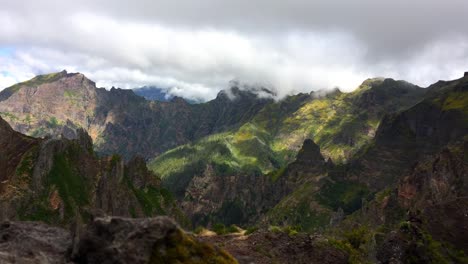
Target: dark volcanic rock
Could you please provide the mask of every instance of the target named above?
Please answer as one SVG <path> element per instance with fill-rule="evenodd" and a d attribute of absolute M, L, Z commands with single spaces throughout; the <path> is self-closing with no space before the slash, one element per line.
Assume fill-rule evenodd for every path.
<path fill-rule="evenodd" d="M 223 251 L 204 243 L 199 242 L 193 237 L 185 233 L 170 219 L 166 217 L 159 217 L 157 218 L 136 219 L 114 218 L 100 218 L 90 223 L 86 230 L 80 237 L 76 250 L 72 255 L 72 259 L 77 263 L 95 264 L 116 263 L 133 263 L 137 264 L 150 263 L 236 263 L 235 260 Z"/>
<path fill-rule="evenodd" d="M 288 165 L 283 175 L 279 180 L 282 181 L 286 181 L 289 188 L 292 190 L 297 187 L 301 183 L 311 180 L 314 178 L 321 176 L 326 173 L 327 163 L 322 155 L 320 151 L 320 147 L 316 144 L 310 139 L 306 139 L 298 153 L 295 161 Z"/>
<path fill-rule="evenodd" d="M 303 144 L 301 149 L 297 155 L 296 161 L 297 163 L 302 162 L 300 163 L 318 164 L 322 164 L 324 161 L 324 159 L 320 152 L 320 147 L 316 144 L 310 139 L 306 139 Z"/>
<path fill-rule="evenodd" d="M 232 257 L 222 250 L 202 242 L 181 230 L 174 221 L 166 217 L 139 219 L 113 218 L 108 217 L 96 219 L 88 225 L 80 228 L 82 232 L 75 232 L 73 239 L 68 231 L 60 228 L 52 227 L 41 223 L 31 222 L 5 222 L 0 225 L 0 263 L 5 264 L 15 263 L 24 264 L 55 264 L 70 263 L 84 264 L 151 263 L 199 263 L 222 264 L 237 263 Z"/>
<path fill-rule="evenodd" d="M 49 226 L 40 223 L 32 222 L 3 222 L 0 226 L 0 263 L 5 264 L 13 263 L 28 264 L 58 264 L 67 263 L 66 258 L 66 254 L 71 244 L 71 238 L 69 232 L 63 229 Z"/>
<path fill-rule="evenodd" d="M 253 175 L 249 174 L 223 175 L 217 174 L 211 165 L 208 165 L 203 173 L 194 177 L 191 181 L 186 191 L 184 200 L 180 203 L 183 210 L 195 225 L 213 224 L 217 221 L 227 224 L 240 224 L 244 223 L 255 224 L 263 214 L 272 208 L 283 198 L 293 192 L 295 188 L 306 182 L 318 182 L 327 172 L 327 163 L 320 152 L 320 148 L 311 140 L 307 138 L 297 156 L 297 160 L 289 165 L 281 172 L 277 179 L 273 180 L 271 175 Z"/>

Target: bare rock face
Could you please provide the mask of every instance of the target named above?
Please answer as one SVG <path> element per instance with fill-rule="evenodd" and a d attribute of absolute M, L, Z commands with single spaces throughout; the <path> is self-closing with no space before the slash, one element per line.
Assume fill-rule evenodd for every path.
<path fill-rule="evenodd" d="M 159 217 L 157 218 L 136 219 L 114 218 L 100 218 L 90 223 L 86 230 L 80 237 L 76 250 L 72 256 L 72 260 L 77 263 L 97 264 L 114 263 L 133 263 L 137 264 L 142 263 L 237 263 L 233 258 L 223 251 L 208 244 L 199 242 L 196 238 L 184 233 L 172 220 L 166 217 Z"/>
<path fill-rule="evenodd" d="M 290 164 L 274 181 L 270 175 L 252 175 L 247 174 L 229 175 L 218 175 L 211 165 L 207 165 L 203 174 L 193 177 L 185 193 L 185 198 L 180 202 L 182 209 L 195 225 L 204 225 L 219 222 L 230 224 L 240 224 L 245 223 L 254 224 L 259 221 L 260 217 L 273 207 L 283 198 L 294 191 L 297 187 L 306 182 L 316 182 L 326 175 L 327 163 L 321 154 L 319 146 L 307 138 L 298 154 L 296 161 Z"/>
<path fill-rule="evenodd" d="M 377 257 L 383 263 L 406 263 L 410 259 L 417 261 L 413 263 L 442 263 L 446 262 L 465 263 L 463 255 L 468 253 L 468 203 L 466 187 L 468 180 L 468 142 L 466 141 L 452 143 L 436 154 L 418 162 L 410 172 L 400 180 L 393 194 L 400 206 L 409 212 L 404 221 L 397 229 L 386 235 L 384 240 L 378 248 Z"/>
<path fill-rule="evenodd" d="M 67 252 L 71 244 L 71 237 L 68 231 L 60 228 L 48 226 L 40 223 L 30 222 L 5 222 L 0 225 L 0 263 L 8 264 L 10 263 L 33 264 L 58 264 L 69 263 L 66 259 Z"/>
<path fill-rule="evenodd" d="M 275 188 L 274 184 L 268 176 L 243 174 L 237 175 L 227 175 L 223 176 L 216 173 L 211 165 L 207 165 L 205 171 L 192 179 L 186 191 L 184 200 L 179 203 L 185 214 L 190 218 L 195 225 L 209 225 L 218 222 L 222 222 L 228 224 L 255 223 L 260 215 L 273 206 L 278 200 L 282 193 L 275 193 Z"/>
<path fill-rule="evenodd" d="M 7 113 L 16 117 L 10 120 L 10 122 L 15 130 L 27 134 L 43 136 L 45 132 L 58 135 L 69 121 L 74 124 L 71 129 L 79 127 L 89 128 L 89 118 L 95 111 L 98 101 L 98 94 L 95 88 L 95 83 L 86 78 L 83 74 L 75 73 L 69 73 L 63 71 L 58 73 L 38 76 L 27 82 L 18 84 L 14 86 L 7 88 L 3 95 L 0 106 L 0 112 Z"/>
<path fill-rule="evenodd" d="M 80 227 L 81 232 L 74 232 L 73 236 L 66 230 L 35 222 L 5 222 L 0 225 L 0 263 L 5 264 L 19 263 L 24 264 L 53 264 L 74 263 L 78 264 L 155 263 L 199 263 L 222 264 L 237 263 L 237 261 L 224 251 L 207 243 L 200 242 L 194 237 L 181 230 L 175 222 L 169 218 L 165 217 L 139 219 L 117 218 L 107 217 L 105 218 L 97 218 L 86 226 Z"/>
<path fill-rule="evenodd" d="M 420 209 L 441 204 L 450 201 L 455 200 L 460 197 L 466 197 L 468 194 L 468 163 L 465 161 L 468 154 L 468 141 L 445 148 L 439 153 L 425 160 L 418 162 L 410 174 L 404 177 L 399 181 L 398 192 L 398 197 L 401 204 L 407 208 L 418 208 Z"/>
<path fill-rule="evenodd" d="M 320 177 L 326 174 L 327 163 L 322 155 L 320 151 L 320 147 L 314 142 L 310 139 L 306 139 L 303 144 L 302 147 L 298 153 L 295 161 L 288 165 L 283 177 L 279 180 L 285 180 L 287 185 L 290 190 L 294 189 L 301 184 L 308 181 L 318 181 Z"/>

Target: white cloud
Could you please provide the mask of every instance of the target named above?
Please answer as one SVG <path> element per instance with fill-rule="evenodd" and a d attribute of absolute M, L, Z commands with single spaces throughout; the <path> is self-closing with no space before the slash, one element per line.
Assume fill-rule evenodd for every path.
<path fill-rule="evenodd" d="M 30 3 L 31 9 L 25 9 L 14 3 L 5 4 L 4 11 L 0 11 L 0 46 L 13 46 L 14 50 L 9 54 L 0 54 L 0 72 L 8 72 L 0 76 L 0 90 L 14 81 L 22 81 L 36 74 L 63 70 L 79 71 L 85 74 L 100 86 L 130 88 L 148 85 L 154 85 L 167 88 L 171 94 L 193 99 L 211 99 L 233 79 L 248 83 L 260 84 L 275 90 L 281 96 L 293 93 L 338 87 L 346 91 L 352 90 L 368 77 L 381 76 L 403 79 L 425 86 L 439 79 L 455 78 L 468 68 L 468 35 L 463 32 L 432 36 L 420 44 L 410 37 L 387 42 L 397 30 L 376 33 L 375 38 L 387 41 L 378 45 L 368 39 L 383 24 L 370 25 L 365 28 L 359 27 L 365 19 L 359 18 L 347 25 L 337 12 L 326 19 L 313 10 L 317 17 L 312 19 L 306 16 L 297 1 L 288 5 L 271 4 L 267 18 L 260 14 L 253 20 L 253 14 L 246 10 L 246 20 L 259 23 L 248 30 L 236 18 L 242 20 L 235 8 L 245 8 L 244 3 L 230 3 L 231 11 L 216 10 L 227 17 L 219 17 L 214 10 L 204 9 L 208 18 L 202 23 L 193 17 L 199 13 L 180 9 L 180 23 L 176 23 L 160 9 L 172 10 L 172 3 L 158 1 L 160 6 L 148 3 L 148 9 L 159 7 L 152 19 L 144 8 L 128 7 L 128 14 L 115 8 L 126 2 L 117 1 L 115 6 L 105 1 L 92 1 L 86 5 L 78 5 L 71 9 L 62 3 L 45 2 L 40 5 Z M 375 5 L 373 10 L 358 10 L 369 20 L 378 9 Z M 381 14 L 382 23 L 388 26 L 392 20 L 385 14 Z M 283 9 L 290 13 L 286 18 L 276 12 Z M 419 30 L 418 25 L 409 25 L 401 31 L 412 29 Z M 101 7 L 104 3 L 111 5 L 108 10 Z M 264 21 L 269 21 L 270 27 L 263 26 Z M 187 3 L 185 7 L 191 9 L 193 3 Z M 364 34 L 357 29 L 373 32 Z M 392 53 L 394 48 L 401 48 L 398 52 Z M 321 7 L 331 12 L 328 5 Z M 202 3 L 217 4 L 206 0 Z M 139 11 L 143 18 L 136 16 Z M 359 14 L 353 9 L 351 14 Z M 207 7 L 200 3 L 200 8 Z M 274 20 L 276 13 L 278 21 Z"/>

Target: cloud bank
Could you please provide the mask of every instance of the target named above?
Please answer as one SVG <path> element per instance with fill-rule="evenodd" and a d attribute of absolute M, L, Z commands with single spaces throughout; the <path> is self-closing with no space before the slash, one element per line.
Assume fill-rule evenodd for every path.
<path fill-rule="evenodd" d="M 441 79 L 458 78 L 468 67 L 468 15 L 468 3 L 462 0 L 438 1 L 415 0 L 411 2 L 399 0 L 386 3 L 368 0 L 348 1 L 264 1 L 219 1 L 215 0 L 183 1 L 112 1 L 108 0 L 71 2 L 67 1 L 23 1 L 4 2 L 0 11 L 0 90 L 18 81 L 25 81 L 37 74 L 64 70 L 81 72 L 97 82 L 98 86 L 130 88 L 151 85 L 167 88 L 172 94 L 198 100 L 210 100 L 233 79 L 247 83 L 260 84 L 274 90 L 280 97 L 293 93 L 338 87 L 345 91 L 352 90 L 368 77 L 382 76 L 405 80 L 424 86 Z"/>

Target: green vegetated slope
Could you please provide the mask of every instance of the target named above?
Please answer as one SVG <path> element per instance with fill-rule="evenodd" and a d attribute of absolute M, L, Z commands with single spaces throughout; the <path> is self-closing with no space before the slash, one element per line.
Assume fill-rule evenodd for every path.
<path fill-rule="evenodd" d="M 318 211 L 325 212 L 322 208 L 328 208 L 330 219 L 334 215 L 330 212 L 336 212 L 341 208 L 345 216 L 361 208 L 363 200 L 371 200 L 377 192 L 381 192 L 390 186 L 394 186 L 403 176 L 406 171 L 412 168 L 416 162 L 428 155 L 432 155 L 448 144 L 462 140 L 468 133 L 468 113 L 467 109 L 468 87 L 468 78 L 465 77 L 454 81 L 446 82 L 429 87 L 429 92 L 422 101 L 407 109 L 396 113 L 387 115 L 383 120 L 376 133 L 376 137 L 356 154 L 348 164 L 329 166 L 327 177 L 317 183 L 309 183 L 297 189 L 269 212 L 269 216 L 273 221 L 296 225 L 308 226 L 307 214 L 302 209 L 304 204 L 309 206 L 311 214 Z"/>
<path fill-rule="evenodd" d="M 200 174 L 207 164 L 214 164 L 220 174 L 234 174 L 240 172 L 249 172 L 253 171 L 262 174 L 267 174 L 281 169 L 294 159 L 304 139 L 311 138 L 319 145 L 325 157 L 330 158 L 336 163 L 346 162 L 349 158 L 372 139 L 382 117 L 386 114 L 404 109 L 418 102 L 424 94 L 424 90 L 405 82 L 388 79 L 368 79 L 357 90 L 351 93 L 343 93 L 337 90 L 331 93 L 322 95 L 319 92 L 290 96 L 281 101 L 268 104 L 249 121 L 243 124 L 240 128 L 227 132 L 216 134 L 166 152 L 149 162 L 149 167 L 163 178 L 167 185 L 180 194 L 194 175 Z"/>
<path fill-rule="evenodd" d="M 467 118 L 468 78 L 461 79 L 432 86 L 424 100 L 408 109 L 389 116 L 383 120 L 376 137 L 369 146 L 361 150 L 351 163 L 337 166 L 328 166 L 328 174 L 319 181 L 310 180 L 301 185 L 283 199 L 265 215 L 266 224 L 272 224 L 309 232 L 320 231 L 326 235 L 328 245 L 346 251 L 349 255 L 349 263 L 385 263 L 391 259 L 404 263 L 468 263 L 468 241 L 466 237 L 466 219 L 461 216 L 468 206 L 466 191 L 468 164 L 468 125 Z"/>

